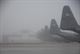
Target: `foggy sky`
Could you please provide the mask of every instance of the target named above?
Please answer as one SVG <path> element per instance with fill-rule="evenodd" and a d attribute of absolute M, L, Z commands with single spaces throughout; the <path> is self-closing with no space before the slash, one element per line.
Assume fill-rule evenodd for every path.
<path fill-rule="evenodd" d="M 71 7 L 72 11 L 74 14 L 74 15 L 76 18 L 79 24 L 80 24 L 79 19 L 80 21 L 79 16 L 80 18 L 79 14 L 80 14 L 79 8 L 80 10 L 79 4 L 76 4 L 78 3 L 72 0 L 6 0 L 6 2 L 2 4 L 1 9 L 0 7 L 1 11 L 0 9 L 1 15 L 0 14 L 1 18 L 0 16 L 1 19 L 0 26 L 1 26 L 0 28 L 1 34 L 5 33 L 3 34 L 8 34 L 14 32 L 16 32 L 22 30 L 28 30 L 37 31 L 44 27 L 46 25 L 48 25 L 49 27 L 51 19 L 54 18 L 55 18 L 59 26 L 62 14 L 62 10 L 64 5 L 69 5 Z"/>

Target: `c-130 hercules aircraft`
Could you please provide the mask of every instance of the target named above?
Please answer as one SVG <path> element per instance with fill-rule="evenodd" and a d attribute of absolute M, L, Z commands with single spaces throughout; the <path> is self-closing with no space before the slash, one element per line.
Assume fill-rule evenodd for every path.
<path fill-rule="evenodd" d="M 65 39 L 70 41 L 71 42 L 80 42 L 80 25 L 78 25 L 78 23 L 76 21 L 75 17 L 74 17 L 72 12 L 69 6 L 67 6 L 67 5 L 63 7 L 62 18 L 61 17 L 60 29 L 58 26 L 54 18 L 53 20 L 52 18 L 50 28 L 50 32 L 52 35 L 53 37 L 54 35 L 55 34 Z M 75 33 L 64 32 L 60 31 L 63 30 L 73 31 Z"/>

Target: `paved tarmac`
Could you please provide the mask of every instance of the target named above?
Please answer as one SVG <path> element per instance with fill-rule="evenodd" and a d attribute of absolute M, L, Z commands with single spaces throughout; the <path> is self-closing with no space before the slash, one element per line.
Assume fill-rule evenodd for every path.
<path fill-rule="evenodd" d="M 80 44 L 76 43 L 26 43 L 24 44 L 20 43 L 16 43 L 14 44 L 0 44 L 0 54 L 80 54 Z"/>

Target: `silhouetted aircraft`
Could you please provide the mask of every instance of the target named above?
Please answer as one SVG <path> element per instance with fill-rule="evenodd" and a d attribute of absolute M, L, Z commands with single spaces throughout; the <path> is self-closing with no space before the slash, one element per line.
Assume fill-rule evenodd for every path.
<path fill-rule="evenodd" d="M 50 32 L 52 35 L 53 37 L 54 35 L 55 34 L 63 38 L 72 42 L 80 42 L 80 34 L 79 36 L 80 32 L 80 27 L 77 23 L 69 7 L 70 6 L 64 6 L 62 16 L 60 28 L 58 26 L 54 18 L 53 20 L 52 18 L 50 28 Z M 71 31 L 69 30 L 74 31 L 74 33 L 70 32 L 64 32 L 66 30 Z M 63 29 L 64 31 L 62 31 Z"/>
<path fill-rule="evenodd" d="M 77 22 L 69 6 L 64 6 L 62 16 L 60 28 L 64 30 L 70 30 L 78 33 L 79 35 L 80 33 L 80 26 Z"/>
<path fill-rule="evenodd" d="M 38 35 L 40 36 L 38 38 L 45 41 L 50 41 L 55 42 L 53 41 L 60 42 L 80 42 L 80 34 L 79 30 L 80 32 L 80 27 L 76 21 L 73 15 L 71 10 L 70 10 L 69 6 L 64 6 L 63 10 L 62 15 L 60 26 L 59 28 L 55 19 L 52 19 L 51 22 L 49 30 L 48 27 L 45 27 L 45 30 L 44 28 L 41 32 L 40 31 Z M 68 32 L 67 33 L 67 31 L 68 31 Z"/>
<path fill-rule="evenodd" d="M 55 35 L 59 36 L 65 39 L 66 40 L 68 40 L 70 42 L 79 42 L 80 40 L 79 36 L 78 38 L 79 35 L 78 34 L 74 32 L 75 33 L 69 32 L 65 32 L 60 29 L 57 24 L 54 18 L 53 20 L 52 18 L 51 22 L 50 31 L 52 37 L 53 35 L 53 39 Z"/>

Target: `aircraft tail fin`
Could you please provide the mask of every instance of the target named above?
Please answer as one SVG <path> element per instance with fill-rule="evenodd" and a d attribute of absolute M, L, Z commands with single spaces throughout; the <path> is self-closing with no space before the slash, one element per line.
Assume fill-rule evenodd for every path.
<path fill-rule="evenodd" d="M 60 28 L 66 30 L 72 30 L 78 25 L 74 16 L 73 15 L 73 14 L 69 6 L 64 6 L 62 14 L 62 16 Z"/>
<path fill-rule="evenodd" d="M 51 20 L 50 29 L 50 33 L 53 34 L 60 32 L 60 28 L 59 28 L 55 19 L 53 19 Z"/>

